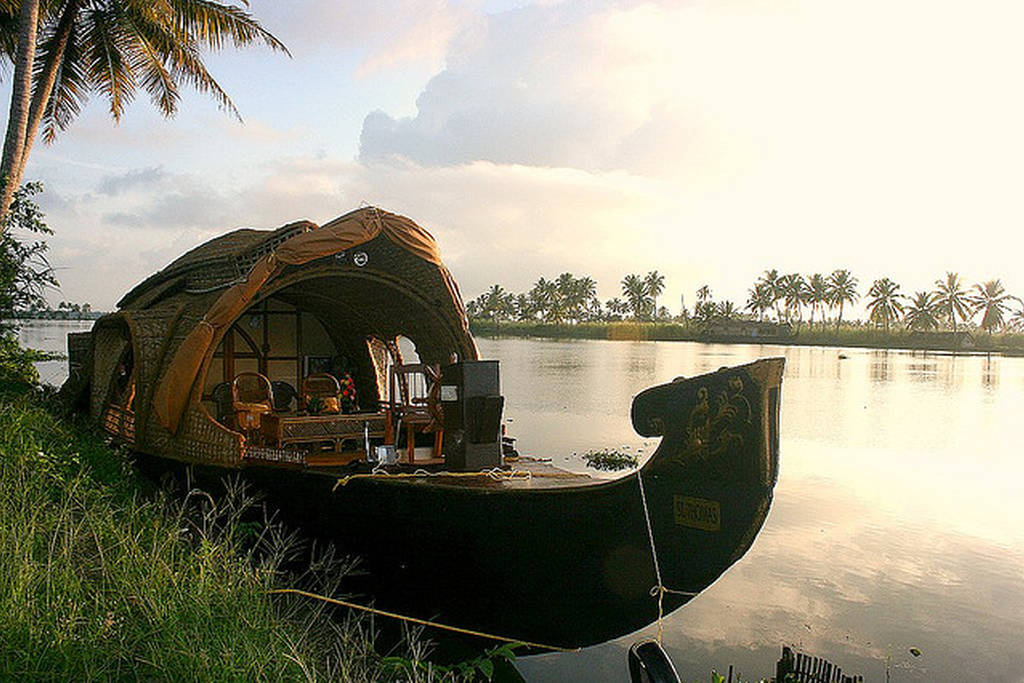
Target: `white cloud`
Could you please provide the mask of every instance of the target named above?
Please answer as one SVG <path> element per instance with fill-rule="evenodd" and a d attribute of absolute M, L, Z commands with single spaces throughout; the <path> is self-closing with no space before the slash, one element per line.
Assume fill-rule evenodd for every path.
<path fill-rule="evenodd" d="M 474 21 L 480 13 L 474 2 L 453 2 L 446 0 L 382 0 L 371 3 L 324 2 L 283 3 L 270 0 L 253 0 L 252 11 L 267 28 L 284 41 L 293 54 L 300 57 L 313 52 L 359 51 L 361 59 L 357 72 L 359 76 L 371 76 L 383 70 L 425 61 L 440 66 L 449 41 L 465 25 Z"/>
<path fill-rule="evenodd" d="M 1024 97 L 1011 84 L 1024 53 L 1013 29 L 1024 17 L 1021 6 L 1004 1 L 971 8 L 922 2 L 868 3 L 634 2 L 620 3 L 593 1 L 523 8 L 493 16 L 457 37 L 449 51 L 446 66 L 420 93 L 415 117 L 398 118 L 376 111 L 365 118 L 361 139 L 361 159 L 373 163 L 406 159 L 425 167 L 471 165 L 481 160 L 509 166 L 570 167 L 600 174 L 615 170 L 661 181 L 667 195 L 654 201 L 668 210 L 635 234 L 660 233 L 674 254 L 717 245 L 706 236 L 730 235 L 721 252 L 704 252 L 706 267 L 693 270 L 686 283 L 707 281 L 729 298 L 742 299 L 752 277 L 765 267 L 810 272 L 852 267 L 866 286 L 875 277 L 894 276 L 908 289 L 924 289 L 947 269 L 959 270 L 971 281 L 1000 276 L 1012 287 L 1024 287 L 1014 254 L 1024 245 L 1019 229 L 1024 213 L 1017 199 L 1024 148 Z M 619 252 L 594 252 L 590 269 L 608 269 Z M 590 207 L 576 204 L 571 213 L 591 216 Z M 537 231 L 536 225 L 523 220 L 519 231 Z M 985 239 L 964 239 L 979 230 Z M 665 256 L 655 248 L 648 260 Z"/>
<path fill-rule="evenodd" d="M 110 195 L 117 195 L 133 187 L 141 185 L 146 185 L 160 181 L 166 176 L 166 172 L 160 167 L 154 166 L 140 169 L 135 169 L 122 173 L 109 175 L 103 178 L 99 185 L 98 190 L 101 194 Z"/>

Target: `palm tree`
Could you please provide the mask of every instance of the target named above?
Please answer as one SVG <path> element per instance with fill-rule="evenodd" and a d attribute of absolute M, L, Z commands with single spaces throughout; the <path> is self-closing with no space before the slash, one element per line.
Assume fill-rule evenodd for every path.
<path fill-rule="evenodd" d="M 529 299 L 531 308 L 537 314 L 546 322 L 551 321 L 553 308 L 556 306 L 555 301 L 558 294 L 557 287 L 553 282 L 541 277 L 530 290 L 527 295 Z"/>
<path fill-rule="evenodd" d="M 1017 297 L 1007 294 L 999 278 L 974 286 L 976 293 L 971 299 L 976 311 L 983 311 L 981 327 L 991 334 L 994 329 L 1003 325 L 1005 315 L 1009 308 L 1009 302 L 1013 300 L 1021 301 Z"/>
<path fill-rule="evenodd" d="M 732 301 L 727 300 L 717 305 L 717 316 L 724 320 L 731 320 L 737 316 L 739 312 Z"/>
<path fill-rule="evenodd" d="M 516 294 L 513 300 L 513 309 L 516 320 L 521 321 L 527 321 L 532 320 L 535 316 L 536 312 L 533 308 L 529 297 L 525 293 Z"/>
<path fill-rule="evenodd" d="M 955 337 L 957 330 L 957 317 L 966 321 L 970 315 L 970 298 L 962 288 L 958 273 L 947 272 L 945 280 L 936 280 L 936 303 L 946 320 L 951 323 L 953 332 Z"/>
<path fill-rule="evenodd" d="M 822 323 L 825 317 L 824 307 L 828 300 L 828 283 L 825 277 L 819 273 L 815 273 L 809 278 L 807 289 L 807 301 L 811 306 L 811 315 L 810 324 L 813 328 L 814 316 L 815 309 L 820 309 L 822 313 Z"/>
<path fill-rule="evenodd" d="M 259 43 L 287 53 L 282 43 L 260 25 L 250 13 L 224 0 L 22 0 L 16 2 L 0 2 L 0 21 L 8 26 L 17 25 L 17 42 L 8 35 L 0 44 L 0 52 L 14 63 L 11 102 L 0 170 L 5 181 L 0 199 L 0 223 L 8 211 L 15 190 L 20 186 L 28 157 L 41 126 L 44 140 L 51 141 L 71 124 L 93 92 L 106 97 L 111 116 L 118 122 L 138 89 L 144 90 L 161 113 L 169 117 L 176 112 L 182 84 L 212 96 L 225 111 L 239 116 L 231 99 L 207 70 L 202 59 L 203 50 L 218 50 L 227 45 L 238 47 Z"/>
<path fill-rule="evenodd" d="M 779 280 L 779 289 L 784 301 L 787 321 L 794 310 L 796 312 L 798 321 L 802 320 L 802 307 L 807 301 L 807 294 L 808 288 L 806 283 L 801 275 L 795 273 L 782 276 Z"/>
<path fill-rule="evenodd" d="M 1007 323 L 1008 327 L 1013 330 L 1019 332 L 1024 332 L 1024 303 L 1022 307 L 1013 313 Z"/>
<path fill-rule="evenodd" d="M 588 276 L 575 279 L 573 286 L 570 309 L 577 321 L 582 320 L 595 311 L 595 303 L 596 305 L 596 310 L 600 311 L 600 303 L 596 297 L 596 282 Z"/>
<path fill-rule="evenodd" d="M 748 300 L 746 305 L 746 309 L 752 311 L 763 323 L 765 312 L 771 308 L 774 302 L 770 288 L 763 283 L 760 282 L 755 284 L 753 288 L 748 291 Z"/>
<path fill-rule="evenodd" d="M 573 317 L 573 312 L 576 302 L 576 280 L 571 273 L 565 272 L 560 275 L 554 282 L 557 292 L 557 296 L 555 299 L 554 316 L 559 323 L 564 317 Z"/>
<path fill-rule="evenodd" d="M 900 300 L 905 296 L 898 292 L 900 286 L 888 278 L 883 278 L 874 281 L 868 293 L 871 298 L 868 302 L 869 316 L 871 321 L 882 324 L 887 335 L 890 326 L 903 312 L 903 306 Z"/>
<path fill-rule="evenodd" d="M 782 296 L 780 277 L 776 268 L 770 270 L 766 270 L 758 282 L 766 287 L 768 292 L 770 292 L 772 301 L 771 305 L 775 307 L 776 318 L 781 321 L 781 312 L 777 305 Z"/>
<path fill-rule="evenodd" d="M 498 323 L 511 311 L 511 303 L 510 296 L 499 284 L 495 284 L 482 296 L 482 314 Z"/>
<path fill-rule="evenodd" d="M 646 315 L 651 303 L 648 294 L 648 290 L 645 281 L 637 275 L 633 274 L 629 274 L 621 281 L 622 292 L 632 311 L 634 319 L 639 320 Z"/>
<path fill-rule="evenodd" d="M 938 317 L 939 313 L 934 294 L 930 292 L 919 291 L 915 293 L 913 300 L 907 305 L 905 310 L 904 321 L 908 329 L 915 330 L 933 330 L 938 327 L 939 323 Z"/>
<path fill-rule="evenodd" d="M 856 289 L 858 283 L 856 278 L 852 276 L 849 270 L 843 269 L 837 269 L 828 277 L 828 299 L 831 306 L 837 306 L 839 310 L 836 325 L 837 332 L 841 324 L 844 306 L 845 302 L 852 304 L 859 296 Z"/>
<path fill-rule="evenodd" d="M 606 317 L 610 320 L 620 320 L 629 312 L 629 306 L 622 299 L 615 297 L 606 301 L 604 307 L 606 311 Z"/>
<path fill-rule="evenodd" d="M 660 274 L 656 270 L 650 272 L 645 276 L 644 281 L 647 290 L 647 294 L 651 299 L 651 307 L 653 311 L 657 312 L 657 298 L 664 290 L 664 276 Z"/>

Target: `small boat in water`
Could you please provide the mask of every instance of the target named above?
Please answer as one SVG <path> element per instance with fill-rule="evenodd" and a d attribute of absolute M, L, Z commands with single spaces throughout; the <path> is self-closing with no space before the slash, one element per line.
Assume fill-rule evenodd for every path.
<path fill-rule="evenodd" d="M 767 514 L 778 470 L 778 426 L 783 359 L 772 358 L 651 387 L 634 398 L 631 417 L 636 432 L 662 441 L 641 469 L 613 480 L 560 470 L 538 459 L 509 457 L 501 436 L 503 400 L 497 362 L 479 359 L 457 286 L 441 260 L 434 238 L 409 219 L 371 207 L 352 212 L 322 226 L 300 221 L 272 231 L 237 230 L 195 248 L 137 286 L 87 333 L 69 334 L 70 376 L 63 393 L 117 439 L 146 458 L 190 465 L 209 474 L 243 471 L 302 529 L 366 557 L 377 605 L 467 628 L 560 647 L 586 646 L 630 633 L 675 609 L 714 581 L 750 547 Z"/>

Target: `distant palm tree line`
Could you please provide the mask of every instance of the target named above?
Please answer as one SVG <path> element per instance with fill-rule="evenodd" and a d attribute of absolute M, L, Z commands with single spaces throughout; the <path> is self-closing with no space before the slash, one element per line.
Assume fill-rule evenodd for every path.
<path fill-rule="evenodd" d="M 692 321 L 707 323 L 742 318 L 793 324 L 806 324 L 841 327 L 846 311 L 861 298 L 857 279 L 847 269 L 837 269 L 827 276 L 817 272 L 807 277 L 797 273 L 781 274 L 774 269 L 765 271 L 749 290 L 744 314 L 732 301 L 715 302 L 709 285 L 698 288 L 692 312 L 683 305 L 677 317 L 656 302 L 665 289 L 665 277 L 654 270 L 645 275 L 627 274 L 620 282 L 621 295 L 601 303 L 596 294 L 596 282 L 591 278 L 564 273 L 552 280 L 540 278 L 528 292 L 512 294 L 496 283 L 466 306 L 470 317 L 501 321 L 560 323 L 635 321 Z M 912 297 L 900 291 L 900 285 L 887 277 L 874 280 L 865 295 L 869 322 L 888 332 L 898 325 L 917 332 L 950 328 L 954 333 L 980 315 L 977 325 L 985 331 L 1024 331 L 1024 300 L 1007 293 L 999 278 L 966 288 L 957 273 L 949 272 L 934 283 L 934 289 L 916 292 Z"/>
<path fill-rule="evenodd" d="M 485 292 L 467 304 L 467 311 L 470 317 L 503 321 L 510 320 L 558 323 L 602 322 L 630 319 L 647 321 L 673 319 L 666 307 L 657 305 L 657 298 L 664 290 L 664 276 L 653 270 L 645 276 L 629 274 L 621 282 L 622 298 L 616 297 L 602 303 L 596 295 L 596 283 L 591 277 L 576 277 L 570 273 L 564 273 L 552 280 L 541 277 L 528 292 L 516 294 L 508 292 L 498 284 L 494 284 Z"/>

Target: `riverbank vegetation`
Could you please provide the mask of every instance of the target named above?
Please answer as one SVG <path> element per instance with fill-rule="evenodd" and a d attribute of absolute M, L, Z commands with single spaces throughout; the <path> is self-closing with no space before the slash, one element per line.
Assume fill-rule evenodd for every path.
<path fill-rule="evenodd" d="M 626 275 L 620 283 L 622 295 L 602 303 L 597 297 L 595 280 L 566 273 L 553 280 L 542 278 L 527 292 L 514 294 L 496 284 L 466 305 L 476 334 L 593 339 L 715 341 L 945 350 L 969 350 L 1024 353 L 1024 300 L 1007 292 L 998 278 L 967 287 L 956 272 L 935 280 L 934 288 L 908 295 L 890 278 L 875 279 L 865 291 L 850 271 L 842 269 L 826 275 L 779 274 L 777 270 L 766 270 L 748 291 L 748 300 L 742 308 L 731 301 L 715 301 L 709 285 L 698 288 L 692 310 L 682 306 L 676 315 L 657 301 L 664 288 L 664 276 L 656 272 Z M 863 291 L 868 320 L 850 319 L 849 312 Z"/>
<path fill-rule="evenodd" d="M 45 354 L 21 347 L 17 338 L 17 311 L 46 307 L 44 291 L 57 285 L 55 274 L 46 257 L 48 247 L 44 237 L 53 233 L 45 224 L 41 210 L 31 197 L 43 189 L 39 183 L 29 183 L 14 193 L 10 209 L 0 223 L 0 388 L 34 382 L 39 379 L 33 363 L 50 358 Z"/>
<path fill-rule="evenodd" d="M 95 320 L 103 316 L 106 312 L 94 310 L 89 302 L 81 303 L 60 301 L 56 310 L 47 302 L 21 310 L 14 311 L 12 316 L 20 320 L 55 320 L 59 321 L 70 320 Z"/>
<path fill-rule="evenodd" d="M 346 566 L 327 557 L 299 578 L 284 571 L 284 563 L 296 550 L 296 540 L 267 518 L 253 518 L 253 500 L 237 488 L 219 501 L 197 491 L 170 492 L 148 487 L 134 472 L 125 454 L 110 449 L 92 429 L 55 413 L 55 401 L 32 389 L 14 394 L 8 388 L 0 396 L 0 545 L 5 551 L 0 574 L 0 680 L 101 680 L 118 679 L 213 680 L 286 679 L 377 680 L 384 672 L 365 621 L 335 622 L 322 605 L 291 596 L 268 596 L 268 590 L 297 582 L 320 582 L 320 590 L 329 591 Z"/>

